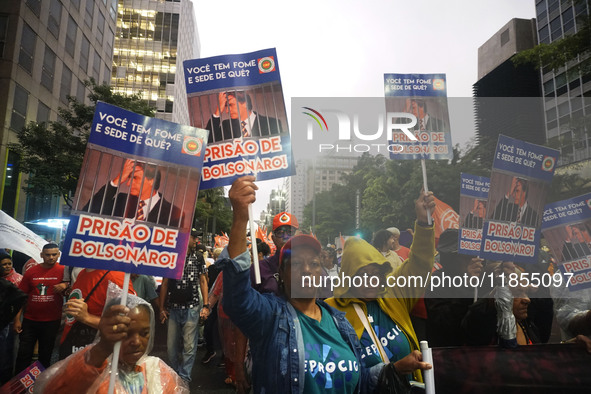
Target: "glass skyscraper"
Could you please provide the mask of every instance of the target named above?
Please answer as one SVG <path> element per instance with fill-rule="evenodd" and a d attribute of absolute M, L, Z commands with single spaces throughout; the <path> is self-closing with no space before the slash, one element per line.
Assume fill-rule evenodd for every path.
<path fill-rule="evenodd" d="M 111 84 L 116 92 L 127 94 L 141 93 L 141 96 L 157 109 L 157 117 L 168 120 L 188 124 L 186 97 L 182 75 L 182 60 L 199 57 L 199 40 L 194 21 L 193 6 L 190 0 L 165 1 L 161 0 L 119 0 L 117 12 L 117 29 L 115 38 Z M 181 108 L 175 111 L 176 104 Z"/>

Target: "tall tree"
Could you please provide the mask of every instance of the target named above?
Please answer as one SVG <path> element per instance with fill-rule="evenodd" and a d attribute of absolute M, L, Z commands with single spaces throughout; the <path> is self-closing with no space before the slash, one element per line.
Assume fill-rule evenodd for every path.
<path fill-rule="evenodd" d="M 229 232 L 232 221 L 232 213 L 229 202 L 225 196 L 223 187 L 199 191 L 195 213 L 196 226 L 201 229 L 206 237 L 210 234 L 219 234 L 222 232 Z"/>
<path fill-rule="evenodd" d="M 40 196 L 57 195 L 62 196 L 66 204 L 71 205 L 73 194 L 76 188 L 84 154 L 89 135 L 95 109 L 97 101 L 102 101 L 147 116 L 153 116 L 156 110 L 149 106 L 147 101 L 142 100 L 140 93 L 129 96 L 115 93 L 109 85 L 98 85 L 92 80 L 84 82 L 90 91 L 88 97 L 91 103 L 87 105 L 71 96 L 68 97 L 68 107 L 58 109 L 60 120 L 41 123 L 31 122 L 17 134 L 19 143 L 10 145 L 10 149 L 19 154 L 21 171 L 29 175 L 24 189 L 27 194 Z"/>

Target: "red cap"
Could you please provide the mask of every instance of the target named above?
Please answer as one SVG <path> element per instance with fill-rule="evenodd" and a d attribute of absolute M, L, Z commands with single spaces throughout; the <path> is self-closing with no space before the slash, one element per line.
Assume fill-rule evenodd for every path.
<path fill-rule="evenodd" d="M 273 231 L 279 227 L 284 226 L 291 226 L 296 228 L 296 229 L 300 227 L 296 218 L 296 217 L 286 212 L 281 212 L 274 217 L 273 222 Z"/>
<path fill-rule="evenodd" d="M 319 241 L 314 237 L 310 235 L 304 234 L 300 234 L 290 238 L 282 248 L 280 253 L 279 266 L 281 266 L 283 261 L 284 255 L 285 252 L 294 248 L 304 247 L 308 247 L 314 250 L 318 254 L 320 254 L 322 247 Z"/>

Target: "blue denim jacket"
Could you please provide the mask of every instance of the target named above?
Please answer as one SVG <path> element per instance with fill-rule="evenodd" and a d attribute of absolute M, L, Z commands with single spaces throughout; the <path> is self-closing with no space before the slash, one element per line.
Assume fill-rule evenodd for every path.
<path fill-rule="evenodd" d="M 250 347 L 253 359 L 253 388 L 255 393 L 303 393 L 304 383 L 305 350 L 301 328 L 296 311 L 288 301 L 271 294 L 260 294 L 251 287 L 249 274 L 250 256 L 248 250 L 233 260 L 229 259 L 225 249 L 218 262 L 223 269 L 224 281 L 222 302 L 225 311 L 236 325 L 250 339 Z M 361 347 L 355 332 L 343 313 L 331 307 L 322 301 L 316 301 L 330 312 L 343 339 L 351 348 L 357 358 L 361 373 L 360 381 L 356 390 L 357 393 L 373 393 L 383 364 L 379 364 L 369 369 L 364 368 L 361 359 Z"/>

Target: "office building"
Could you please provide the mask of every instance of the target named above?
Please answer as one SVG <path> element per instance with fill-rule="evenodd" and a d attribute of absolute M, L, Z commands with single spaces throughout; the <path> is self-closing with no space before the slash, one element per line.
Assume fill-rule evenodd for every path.
<path fill-rule="evenodd" d="M 16 133 L 31 121 L 42 122 L 58 120 L 58 108 L 68 106 L 67 95 L 75 96 L 81 101 L 86 101 L 87 90 L 83 82 L 91 77 L 99 83 L 108 83 L 111 75 L 114 36 L 116 30 L 117 0 L 4 0 L 0 9 L 0 118 L 2 122 L 0 129 L 0 161 L 2 165 L 0 189 L 0 203 L 3 211 L 20 221 L 59 216 L 64 208 L 62 196 L 31 197 L 24 194 L 23 187 L 26 183 L 26 174 L 20 174 L 17 155 L 8 148 L 11 143 L 17 143 Z"/>
<path fill-rule="evenodd" d="M 117 29 L 115 38 L 112 77 L 111 84 L 116 92 L 131 94 L 141 92 L 141 96 L 157 109 L 156 117 L 183 124 L 189 124 L 188 110 L 182 66 L 184 60 L 199 57 L 199 41 L 194 16 L 193 5 L 190 0 L 119 0 L 117 12 Z"/>
<path fill-rule="evenodd" d="M 545 68 L 540 71 L 542 80 L 544 100 L 545 120 L 547 144 L 560 150 L 559 166 L 567 166 L 575 163 L 583 164 L 591 158 L 591 130 L 582 123 L 583 117 L 591 115 L 591 70 L 588 66 L 582 73 L 577 67 L 581 62 L 589 60 L 588 55 L 585 59 L 580 57 L 576 60 L 555 71 Z M 540 43 L 549 44 L 580 31 L 583 23 L 581 19 L 590 15 L 590 9 L 591 5 L 589 1 L 557 0 L 535 0 L 537 24 L 537 36 Z"/>
<path fill-rule="evenodd" d="M 499 134 L 538 144 L 545 144 L 543 104 L 539 71 L 532 65 L 514 65 L 513 60 L 514 56 L 523 50 L 532 49 L 537 43 L 536 26 L 535 19 L 515 19 L 510 21 L 482 45 L 478 49 L 478 80 L 473 86 L 477 141 L 482 148 L 481 159 L 486 163 L 492 163 L 495 148 Z"/>
<path fill-rule="evenodd" d="M 297 219 L 303 222 L 304 214 L 304 208 L 308 203 L 312 202 L 315 195 L 324 191 L 329 191 L 334 184 L 345 184 L 344 176 L 352 171 L 353 167 L 358 163 L 358 157 L 348 155 L 344 153 L 340 155 L 335 154 L 323 156 L 308 160 L 298 160 L 296 163 L 296 175 L 291 177 L 287 189 L 286 211 L 296 215 Z"/>

